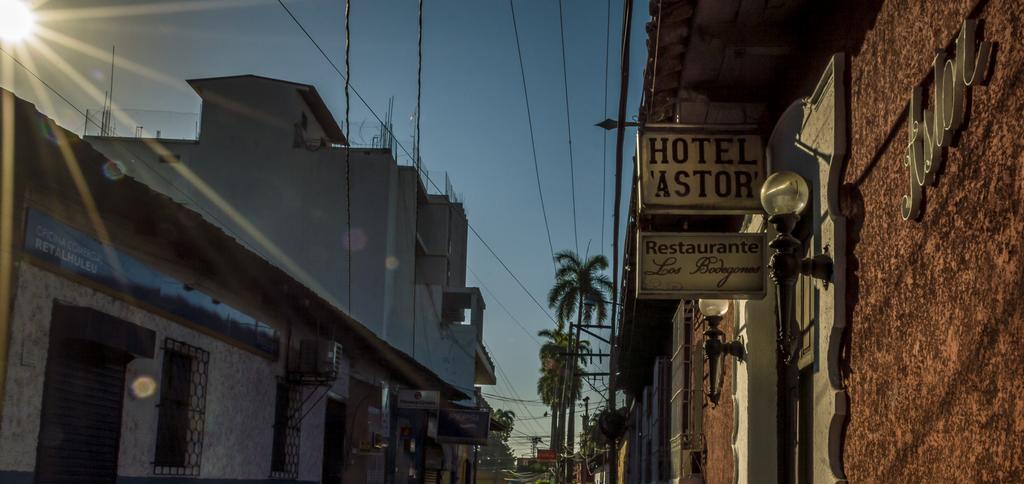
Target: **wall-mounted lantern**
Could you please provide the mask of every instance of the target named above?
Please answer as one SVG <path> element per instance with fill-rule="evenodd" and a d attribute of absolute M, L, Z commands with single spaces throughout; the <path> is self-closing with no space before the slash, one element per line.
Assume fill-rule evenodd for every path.
<path fill-rule="evenodd" d="M 778 328 L 778 338 L 781 350 L 785 352 L 787 363 L 791 362 L 799 348 L 799 333 L 794 315 L 795 309 L 795 286 L 798 276 L 804 275 L 827 282 L 832 278 L 832 260 L 828 255 L 820 254 L 813 257 L 801 258 L 796 253 L 802 246 L 802 242 L 791 234 L 808 202 L 809 190 L 806 181 L 797 173 L 786 171 L 780 171 L 768 177 L 762 187 L 760 196 L 762 205 L 769 216 L 768 220 L 775 228 L 778 234 L 768 245 L 774 250 L 769 263 L 769 276 L 777 286 Z"/>
<path fill-rule="evenodd" d="M 736 340 L 728 342 L 724 341 L 724 332 L 718 328 L 723 316 L 728 312 L 730 301 L 722 299 L 700 299 L 698 303 L 699 310 L 704 316 L 707 323 L 707 328 L 704 333 L 704 350 L 705 358 L 708 363 L 708 387 L 707 396 L 712 403 L 717 405 L 719 401 L 725 365 L 725 357 L 729 355 L 741 359 L 744 355 L 743 343 Z"/>

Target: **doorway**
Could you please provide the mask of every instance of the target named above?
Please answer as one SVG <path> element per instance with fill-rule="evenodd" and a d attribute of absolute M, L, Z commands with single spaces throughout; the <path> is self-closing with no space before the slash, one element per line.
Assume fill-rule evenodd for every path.
<path fill-rule="evenodd" d="M 345 447 L 346 443 L 346 407 L 344 403 L 331 398 L 327 399 L 324 432 L 324 438 L 322 482 L 326 484 L 342 484 L 346 458 L 348 454 Z"/>

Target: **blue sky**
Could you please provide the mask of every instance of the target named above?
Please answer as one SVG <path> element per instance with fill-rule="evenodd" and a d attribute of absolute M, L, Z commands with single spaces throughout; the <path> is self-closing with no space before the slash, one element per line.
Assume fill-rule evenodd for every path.
<path fill-rule="evenodd" d="M 447 172 L 465 202 L 471 224 L 543 304 L 553 274 L 533 165 L 525 106 L 508 0 L 425 0 L 421 138 L 422 158 L 432 172 Z M 121 64 L 135 62 L 156 73 L 145 77 L 123 67 L 115 73 L 115 102 L 124 109 L 199 113 L 200 101 L 183 79 L 251 73 L 315 85 L 340 122 L 344 115 L 343 82 L 274 0 L 34 0 L 41 12 L 67 12 L 66 21 L 51 17 L 42 26 L 71 38 L 79 51 L 49 39 L 46 43 L 100 92 L 107 90 L 110 45 L 116 45 Z M 564 0 L 566 62 L 575 167 L 576 213 L 580 251 L 610 253 L 614 135 L 592 125 L 606 117 L 604 91 L 608 3 L 598 0 Z M 542 187 L 555 250 L 575 248 L 558 5 L 556 0 L 514 0 L 533 117 Z M 410 151 L 416 96 L 417 0 L 352 0 L 352 84 L 381 117 L 394 95 L 395 133 Z M 499 377 L 499 386 L 484 389 L 488 393 L 534 400 L 539 365 L 534 334 L 552 323 L 480 243 L 470 234 L 469 269 L 469 285 L 484 285 L 488 304 L 484 337 L 494 359 L 511 381 L 514 391 Z M 287 5 L 340 67 L 343 62 L 343 0 L 289 0 Z M 81 108 L 98 109 L 103 101 L 92 98 L 80 84 L 34 51 L 37 73 Z M 646 2 L 636 1 L 628 117 L 637 112 L 645 49 Z M 621 1 L 612 1 L 607 117 L 615 117 L 617 100 Z M 371 114 L 352 96 L 352 139 L 369 141 L 377 127 Z M 59 101 L 48 114 L 73 131 L 82 132 L 83 117 Z M 38 101 L 32 78 L 17 68 L 11 88 L 21 97 Z M 492 401 L 495 406 L 512 409 L 522 418 L 539 417 L 546 411 L 542 405 Z M 519 421 L 516 428 L 526 434 L 547 435 L 547 419 Z M 625 180 L 628 186 L 633 131 L 627 131 Z M 191 114 L 154 116 L 154 123 L 187 120 Z M 608 198 L 602 210 L 602 185 Z"/>

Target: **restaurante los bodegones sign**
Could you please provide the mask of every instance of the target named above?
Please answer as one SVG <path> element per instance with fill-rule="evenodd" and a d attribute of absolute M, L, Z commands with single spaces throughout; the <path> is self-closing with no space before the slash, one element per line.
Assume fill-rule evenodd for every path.
<path fill-rule="evenodd" d="M 675 233 L 645 232 L 638 235 L 637 298 L 674 299 L 706 297 L 737 299 L 759 299 L 764 296 L 766 285 L 767 242 L 765 234 L 737 233 Z"/>
<path fill-rule="evenodd" d="M 648 128 L 639 135 L 638 144 L 639 161 L 638 165 L 641 200 L 641 211 L 648 213 L 711 214 L 737 214 L 762 212 L 759 195 L 765 176 L 764 153 L 760 136 L 742 133 L 714 132 L 714 126 L 707 126 L 705 131 L 682 131 L 678 129 Z"/>

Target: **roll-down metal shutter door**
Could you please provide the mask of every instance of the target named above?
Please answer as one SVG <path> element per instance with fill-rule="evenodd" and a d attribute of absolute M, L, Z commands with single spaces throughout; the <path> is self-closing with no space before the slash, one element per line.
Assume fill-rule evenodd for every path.
<path fill-rule="evenodd" d="M 441 484 L 441 471 L 432 469 L 427 469 L 424 474 L 424 484 Z"/>
<path fill-rule="evenodd" d="M 126 355 L 94 343 L 74 340 L 64 340 L 52 347 L 47 362 L 36 469 L 36 483 L 112 483 L 116 482 L 125 375 Z"/>

